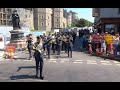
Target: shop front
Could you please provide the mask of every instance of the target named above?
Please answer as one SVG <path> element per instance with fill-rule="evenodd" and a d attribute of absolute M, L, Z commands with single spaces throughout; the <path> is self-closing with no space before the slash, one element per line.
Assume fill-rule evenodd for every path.
<path fill-rule="evenodd" d="M 120 35 L 120 18 L 100 18 L 100 20 L 96 23 L 96 27 L 97 27 L 99 33 L 106 32 L 112 33 L 110 32 L 119 33 Z"/>

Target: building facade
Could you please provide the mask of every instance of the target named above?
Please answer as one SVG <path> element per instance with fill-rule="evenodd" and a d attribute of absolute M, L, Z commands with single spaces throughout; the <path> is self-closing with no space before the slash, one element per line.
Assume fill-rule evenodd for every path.
<path fill-rule="evenodd" d="M 41 30 L 50 31 L 52 27 L 52 15 L 51 17 L 52 13 L 52 9 L 50 8 L 38 8 L 34 9 L 34 26 L 36 30 Z"/>
<path fill-rule="evenodd" d="M 98 32 L 106 32 L 104 31 L 110 32 L 113 28 L 116 33 L 119 32 L 120 34 L 120 29 L 119 31 L 120 27 L 120 8 L 93 8 L 93 17 L 95 17 L 94 24 L 95 22 L 95 27 L 99 30 L 101 30 Z"/>
<path fill-rule="evenodd" d="M 51 9 L 53 10 L 53 18 L 52 22 L 53 24 L 52 29 L 62 29 L 63 27 L 63 17 L 64 19 L 63 14 L 63 8 L 55 8 Z"/>
<path fill-rule="evenodd" d="M 72 24 L 72 14 L 68 12 L 67 17 L 67 26 L 71 26 Z"/>
<path fill-rule="evenodd" d="M 67 28 L 67 19 L 63 17 L 63 29 Z"/>
<path fill-rule="evenodd" d="M 72 22 L 74 22 L 74 20 L 79 19 L 78 16 L 79 15 L 75 12 L 72 11 L 68 12 L 72 14 Z"/>
<path fill-rule="evenodd" d="M 11 8 L 0 8 L 0 25 L 6 25 L 4 26 L 8 25 L 7 26 L 11 25 L 11 20 L 10 19 L 12 10 L 11 12 Z"/>

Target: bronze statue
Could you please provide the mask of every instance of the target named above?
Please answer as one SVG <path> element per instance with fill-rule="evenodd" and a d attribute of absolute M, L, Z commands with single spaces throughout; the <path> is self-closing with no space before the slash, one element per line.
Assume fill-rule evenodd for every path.
<path fill-rule="evenodd" d="M 16 30 L 21 28 L 19 22 L 20 24 L 20 18 L 17 12 L 17 10 L 14 10 L 12 14 L 12 20 L 13 30 Z"/>

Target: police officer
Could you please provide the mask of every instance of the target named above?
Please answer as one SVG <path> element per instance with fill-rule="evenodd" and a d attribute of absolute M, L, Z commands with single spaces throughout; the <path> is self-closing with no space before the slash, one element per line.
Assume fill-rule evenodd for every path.
<path fill-rule="evenodd" d="M 45 78 L 42 76 L 43 64 L 43 48 L 42 44 L 43 46 L 42 39 L 39 37 L 37 37 L 37 42 L 35 42 L 33 50 L 35 50 L 34 55 L 36 63 L 36 78 L 38 78 L 39 66 L 40 68 L 40 79 L 41 79 Z"/>
<path fill-rule="evenodd" d="M 67 49 L 68 57 L 71 57 L 72 59 L 72 49 L 73 43 L 72 45 L 73 40 L 73 37 L 72 36 L 68 34 L 67 37 Z"/>

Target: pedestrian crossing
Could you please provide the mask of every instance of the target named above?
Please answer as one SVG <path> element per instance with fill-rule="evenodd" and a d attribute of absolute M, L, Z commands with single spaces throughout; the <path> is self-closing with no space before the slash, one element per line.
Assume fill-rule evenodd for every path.
<path fill-rule="evenodd" d="M 107 66 L 113 65 L 120 66 L 120 62 L 119 61 L 107 60 L 84 60 L 76 59 L 76 60 L 72 58 L 63 58 L 65 59 L 61 58 L 53 58 L 49 59 L 45 59 L 44 61 L 50 63 L 69 63 L 78 64 L 82 64 L 95 65 L 107 65 L 105 66 L 109 65 Z M 9 61 L 16 62 L 22 62 L 20 61 L 27 62 L 33 62 L 34 60 L 33 59 L 29 60 L 19 60 L 21 59 L 16 60 L 12 59 L 14 60 L 7 59 L 5 60 L 1 60 L 1 63 L 4 63 Z"/>
<path fill-rule="evenodd" d="M 79 64 L 83 64 L 96 65 L 107 65 L 105 66 L 110 65 L 115 65 L 120 66 L 120 62 L 118 61 L 111 61 L 113 60 L 109 61 L 102 60 L 102 61 L 97 60 L 99 61 L 93 60 L 77 60 L 63 59 L 49 59 L 48 62 L 53 63 L 57 63 L 58 62 L 63 63 L 70 62 L 68 63 Z"/>

